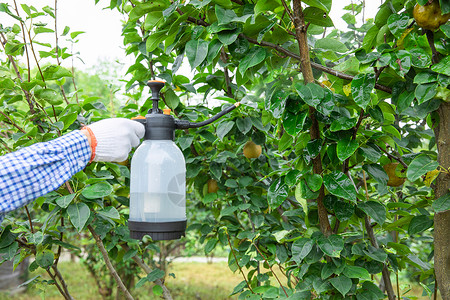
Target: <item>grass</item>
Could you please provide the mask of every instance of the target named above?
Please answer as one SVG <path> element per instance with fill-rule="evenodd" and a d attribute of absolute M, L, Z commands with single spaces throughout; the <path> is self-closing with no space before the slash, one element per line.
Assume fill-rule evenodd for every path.
<path fill-rule="evenodd" d="M 237 299 L 237 297 L 228 297 L 235 286 L 243 280 L 241 276 L 238 272 L 232 273 L 225 262 L 218 262 L 210 264 L 193 262 L 187 263 L 178 262 L 171 264 L 168 273 L 174 273 L 176 278 L 169 276 L 166 280 L 166 285 L 171 292 L 174 299 L 189 300 L 210 300 Z M 78 300 L 89 300 L 102 299 L 99 294 L 94 280 L 81 264 L 69 262 L 60 262 L 59 267 L 61 272 L 67 283 L 69 291 L 74 298 Z M 0 293 L 0 300 L 39 300 L 44 298 L 50 300 L 63 299 L 55 286 L 49 286 L 45 284 L 39 284 L 28 289 L 26 293 L 15 295 L 10 295 L 6 293 Z M 138 290 L 131 293 L 138 299 L 161 299 L 152 295 L 152 284 L 147 284 Z M 411 289 L 407 294 L 402 296 L 412 299 L 423 300 L 431 298 L 421 296 L 423 289 L 418 285 L 411 285 Z M 37 271 L 28 276 L 31 278 L 37 275 L 41 275 L 43 279 L 49 279 L 46 273 L 42 271 Z M 439 295 L 437 299 L 443 299 Z"/>

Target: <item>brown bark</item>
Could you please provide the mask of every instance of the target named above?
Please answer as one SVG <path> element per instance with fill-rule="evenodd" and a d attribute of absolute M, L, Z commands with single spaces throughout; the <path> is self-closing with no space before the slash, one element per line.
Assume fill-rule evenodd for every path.
<path fill-rule="evenodd" d="M 296 38 L 299 46 L 301 68 L 305 84 L 314 82 L 314 79 L 310 61 L 309 50 L 307 42 L 307 26 L 305 25 L 303 13 L 300 0 L 293 0 L 293 14 Z M 317 199 L 319 222 L 321 232 L 326 236 L 332 235 L 332 230 L 329 221 L 327 212 L 323 202 L 325 194 L 323 185 L 319 191 L 319 195 Z M 312 140 L 320 138 L 320 131 L 318 122 L 315 117 L 315 109 L 312 107 L 309 108 L 309 116 L 312 120 L 312 124 L 310 130 L 310 136 Z M 320 155 L 313 159 L 313 170 L 315 174 L 322 175 L 322 171 L 323 171 L 321 158 Z"/>
<path fill-rule="evenodd" d="M 436 213 L 434 217 L 434 262 L 436 278 L 438 287 L 444 300 L 450 299 L 450 216 L 450 210 Z M 437 110 L 439 117 L 439 122 L 435 128 L 435 136 L 438 153 L 438 159 L 439 165 L 447 170 L 450 168 L 450 102 L 443 102 Z M 450 187 L 450 173 L 441 172 L 435 181 L 436 185 L 434 189 L 436 200 L 447 193 Z"/>

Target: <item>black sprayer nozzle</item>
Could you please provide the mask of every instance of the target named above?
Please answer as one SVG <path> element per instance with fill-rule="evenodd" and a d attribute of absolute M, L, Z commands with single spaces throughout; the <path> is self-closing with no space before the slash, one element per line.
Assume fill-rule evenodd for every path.
<path fill-rule="evenodd" d="M 160 94 L 160 90 L 164 87 L 165 83 L 166 82 L 155 80 L 151 80 L 147 82 L 147 84 L 150 88 L 152 92 L 152 96 L 153 106 L 151 112 L 152 113 L 160 113 L 159 109 L 158 108 L 158 102 L 160 98 L 159 96 Z"/>

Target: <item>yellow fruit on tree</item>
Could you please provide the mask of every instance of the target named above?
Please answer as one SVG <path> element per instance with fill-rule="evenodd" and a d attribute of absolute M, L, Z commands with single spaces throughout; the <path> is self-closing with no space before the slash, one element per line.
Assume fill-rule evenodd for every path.
<path fill-rule="evenodd" d="M 446 23 L 450 17 L 450 13 L 442 15 L 442 12 L 440 8 L 438 0 L 435 0 L 430 3 L 429 2 L 423 6 L 416 4 L 413 10 L 413 16 L 416 22 L 420 27 L 434 31 L 438 29 L 440 25 L 442 25 Z"/>
<path fill-rule="evenodd" d="M 212 179 L 209 179 L 207 183 L 208 189 L 208 193 L 216 193 L 219 189 L 218 185 L 216 180 Z"/>
<path fill-rule="evenodd" d="M 399 163 L 389 163 L 383 166 L 383 167 L 387 174 L 389 178 L 388 182 L 387 183 L 388 186 L 397 187 L 401 185 L 405 182 L 406 178 L 404 178 L 397 176 L 396 171 L 397 167 Z"/>
<path fill-rule="evenodd" d="M 252 141 L 248 141 L 244 146 L 243 151 L 245 157 L 250 158 L 257 158 L 261 155 L 262 151 L 262 150 L 261 146 L 256 144 Z"/>

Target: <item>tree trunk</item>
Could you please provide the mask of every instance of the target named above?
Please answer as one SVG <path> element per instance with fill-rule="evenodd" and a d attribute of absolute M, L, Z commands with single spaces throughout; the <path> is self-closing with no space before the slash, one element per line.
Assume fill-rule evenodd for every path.
<path fill-rule="evenodd" d="M 307 40 L 307 25 L 305 24 L 303 12 L 300 0 L 293 0 L 293 19 L 295 27 L 295 34 L 299 47 L 301 67 L 301 71 L 303 75 L 305 84 L 314 82 L 314 79 L 311 65 L 308 45 Z M 332 231 L 328 217 L 328 214 L 324 205 L 323 200 L 325 196 L 323 184 L 319 191 L 319 195 L 317 200 L 319 223 L 321 231 L 325 236 L 331 235 Z M 320 138 L 320 131 L 318 122 L 315 117 L 315 110 L 313 107 L 309 107 L 309 117 L 311 118 L 312 124 L 310 130 L 311 141 Z M 319 154 L 317 157 L 313 159 L 313 170 L 315 174 L 322 175 L 322 162 Z"/>
<path fill-rule="evenodd" d="M 435 271 L 438 287 L 444 300 L 450 300 L 450 244 L 450 210 L 436 213 L 434 217 L 434 261 Z M 443 102 L 437 110 L 439 117 L 439 122 L 435 128 L 435 136 L 438 153 L 438 159 L 439 165 L 449 171 L 450 165 L 450 102 Z M 447 193 L 450 187 L 450 174 L 441 171 L 436 180 L 436 185 L 434 189 L 436 200 Z"/>

